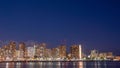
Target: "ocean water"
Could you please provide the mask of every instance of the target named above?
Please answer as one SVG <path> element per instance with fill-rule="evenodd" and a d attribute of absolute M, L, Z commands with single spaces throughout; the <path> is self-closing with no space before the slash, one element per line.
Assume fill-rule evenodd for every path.
<path fill-rule="evenodd" d="M 120 68 L 120 62 L 112 61 L 88 61 L 86 62 L 1 62 L 0 64 L 0 68 Z"/>

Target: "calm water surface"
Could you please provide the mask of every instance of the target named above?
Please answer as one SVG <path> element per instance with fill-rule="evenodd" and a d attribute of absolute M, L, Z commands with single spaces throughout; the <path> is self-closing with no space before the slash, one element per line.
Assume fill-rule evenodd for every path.
<path fill-rule="evenodd" d="M 0 63 L 0 68 L 120 68 L 120 62 L 112 62 L 114 61 L 110 62 L 103 61 L 101 62 L 97 61 L 95 62 L 8 62 Z"/>

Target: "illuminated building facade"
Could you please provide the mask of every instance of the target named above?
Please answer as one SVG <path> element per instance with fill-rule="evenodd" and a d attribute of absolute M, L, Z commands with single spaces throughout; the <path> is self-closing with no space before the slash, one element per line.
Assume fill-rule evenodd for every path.
<path fill-rule="evenodd" d="M 52 50 L 50 49 L 46 49 L 45 52 L 45 56 L 46 60 L 51 60 L 52 58 Z"/>
<path fill-rule="evenodd" d="M 72 59 L 81 59 L 82 57 L 82 52 L 81 45 L 75 45 L 71 46 L 70 50 Z"/>
<path fill-rule="evenodd" d="M 112 52 L 106 52 L 102 53 L 99 53 L 99 57 L 98 55 L 99 59 L 104 60 L 109 59 L 113 59 L 114 57 Z"/>
<path fill-rule="evenodd" d="M 40 43 L 39 49 L 40 49 L 39 53 L 39 57 L 41 60 L 45 59 L 45 55 L 46 45 L 47 44 L 43 43 L 41 45 Z"/>
<path fill-rule="evenodd" d="M 98 56 L 99 54 L 97 50 L 91 50 L 90 58 L 94 60 L 98 59 Z"/>
<path fill-rule="evenodd" d="M 52 59 L 55 60 L 58 58 L 59 58 L 59 48 L 52 48 Z"/>
<path fill-rule="evenodd" d="M 19 45 L 19 50 L 21 57 L 19 58 L 25 58 L 25 52 L 26 46 L 25 48 L 25 43 L 21 42 Z"/>
<path fill-rule="evenodd" d="M 0 48 L 0 61 L 14 61 L 18 60 L 16 61 L 33 60 L 37 60 L 41 61 L 41 60 L 45 61 L 43 60 L 49 60 L 51 61 L 58 60 L 56 61 L 61 60 L 114 60 L 112 59 L 116 60 L 116 59 L 119 60 L 119 57 L 117 57 L 114 59 L 113 53 L 112 52 L 108 52 L 98 53 L 98 50 L 91 50 L 91 52 L 89 56 L 90 57 L 83 58 L 82 49 L 81 45 L 74 45 L 70 47 L 70 52 L 67 52 L 66 54 L 67 49 L 66 51 L 66 47 L 65 45 L 61 45 L 55 48 L 47 48 L 45 43 L 39 44 L 33 44 L 32 46 L 26 47 L 25 45 L 27 44 L 23 43 L 19 43 L 17 46 L 19 47 L 16 49 L 16 43 L 12 41 L 13 42 L 8 43 L 10 44 L 4 45 L 4 46 Z"/>
<path fill-rule="evenodd" d="M 66 58 L 66 46 L 64 45 L 62 45 L 58 47 L 59 49 L 59 55 L 60 53 L 59 57 L 62 59 Z"/>
<path fill-rule="evenodd" d="M 99 53 L 99 59 L 105 60 L 107 56 L 107 54 L 105 53 Z"/>
<path fill-rule="evenodd" d="M 15 58 L 16 48 L 16 43 L 13 41 L 11 41 L 8 48 L 9 50 L 9 56 L 12 60 L 13 59 Z"/>
<path fill-rule="evenodd" d="M 30 58 L 34 58 L 35 54 L 35 52 L 34 47 L 27 47 L 27 56 Z"/>

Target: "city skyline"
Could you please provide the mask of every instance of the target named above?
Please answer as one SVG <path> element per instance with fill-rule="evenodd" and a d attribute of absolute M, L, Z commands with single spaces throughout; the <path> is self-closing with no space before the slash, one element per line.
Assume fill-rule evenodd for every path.
<path fill-rule="evenodd" d="M 55 48 L 59 46 L 63 46 L 63 45 L 66 46 L 66 49 L 65 49 L 67 53 L 69 53 L 71 49 L 72 46 L 74 47 L 74 45 L 76 46 L 78 46 L 77 48 L 79 48 L 81 51 L 78 51 L 81 54 L 84 53 L 85 55 L 88 55 L 91 52 L 91 50 L 97 50 L 97 51 L 102 53 L 102 52 L 104 53 L 104 52 L 111 52 L 111 51 L 101 51 L 99 49 L 92 48 L 91 50 L 87 51 L 85 50 L 86 48 L 84 48 L 84 45 L 81 44 L 76 44 L 75 42 L 74 44 L 68 46 L 66 43 L 62 43 L 57 45 L 55 47 L 49 47 L 49 45 L 46 43 L 44 42 L 33 41 L 31 40 L 24 42 L 22 41 L 23 42 L 13 41 L 12 39 L 11 41 L 2 41 L 0 40 L 0 45 L 1 47 L 0 48 L 4 48 L 4 47 L 8 46 L 8 48 L 11 43 L 14 43 L 15 44 L 15 48 L 16 50 L 22 49 L 25 50 L 26 47 L 34 47 L 34 46 L 41 46 L 41 44 L 44 44 L 46 48 L 52 49 L 52 48 Z M 114 53 L 112 51 L 113 55 L 117 56 L 117 54 Z M 24 45 L 24 48 L 23 47 L 21 48 L 21 45 Z M 83 51 L 81 52 L 81 51 Z M 81 57 L 81 56 L 80 57 Z"/>
<path fill-rule="evenodd" d="M 119 3 L 120 1 L 115 1 L 111 0 L 107 1 L 108 0 L 100 1 L 94 1 L 96 0 L 88 1 L 90 0 L 84 1 L 76 1 L 68 0 L 70 1 L 54 0 L 49 1 L 47 0 L 43 1 L 39 1 L 33 0 L 35 1 L 29 0 L 30 1 L 23 0 L 25 1 L 19 0 L 21 1 L 17 1 L 11 0 L 13 1 L 0 1 L 0 40 L 6 40 L 23 41 L 32 40 L 40 42 L 45 42 L 50 48 L 58 46 L 60 44 L 65 43 L 67 46 L 68 47 L 73 44 L 82 44 L 85 51 L 89 51 L 93 49 L 95 49 L 101 51 L 110 51 L 116 54 L 116 55 L 120 55 L 120 19 L 119 21 L 120 17 L 120 5 Z"/>
<path fill-rule="evenodd" d="M 93 49 L 95 50 L 90 50 L 90 52 L 91 53 L 87 54 L 84 52 L 81 44 L 75 44 L 71 45 L 69 49 L 71 50 L 67 51 L 67 47 L 68 48 L 65 44 L 62 44 L 56 47 L 52 48 L 48 48 L 46 43 L 36 43 L 30 42 L 32 43 L 31 45 L 33 46 L 25 46 L 29 44 L 27 44 L 23 42 L 22 42 L 18 44 L 17 45 L 15 41 L 13 41 L 9 42 L 6 46 L 5 44 L 3 47 L 0 47 L 0 62 L 4 62 L 8 61 L 13 62 L 26 61 L 30 62 L 28 61 L 97 61 L 95 60 L 100 61 L 102 60 L 107 61 L 120 61 L 120 56 L 113 55 L 113 52 L 103 52 Z"/>

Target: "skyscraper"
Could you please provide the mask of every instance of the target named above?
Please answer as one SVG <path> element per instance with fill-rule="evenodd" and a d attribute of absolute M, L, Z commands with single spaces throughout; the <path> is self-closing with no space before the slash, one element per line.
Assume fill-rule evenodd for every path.
<path fill-rule="evenodd" d="M 82 59 L 82 48 L 80 44 L 79 47 L 79 59 Z"/>
<path fill-rule="evenodd" d="M 61 45 L 57 48 L 59 48 L 59 52 L 60 56 L 59 54 L 60 58 L 64 59 L 65 57 L 66 59 L 66 46 L 65 45 Z"/>
<path fill-rule="evenodd" d="M 25 58 L 25 52 L 26 46 L 25 48 L 25 43 L 21 42 L 19 45 L 19 49 L 21 57 L 21 58 Z"/>
<path fill-rule="evenodd" d="M 71 46 L 70 50 L 72 59 L 81 59 L 82 57 L 82 50 L 81 45 L 75 45 Z"/>
<path fill-rule="evenodd" d="M 12 40 L 9 44 L 9 55 L 11 56 L 9 56 L 11 59 L 15 58 L 16 50 L 16 43 L 13 41 Z"/>
<path fill-rule="evenodd" d="M 28 58 L 34 58 L 35 54 L 34 51 L 34 47 L 27 47 L 27 54 Z"/>

